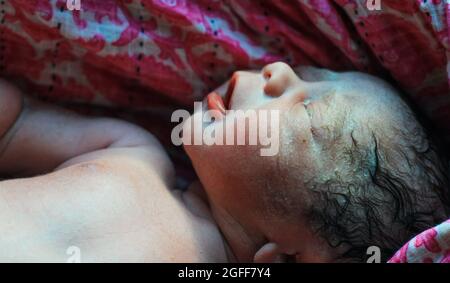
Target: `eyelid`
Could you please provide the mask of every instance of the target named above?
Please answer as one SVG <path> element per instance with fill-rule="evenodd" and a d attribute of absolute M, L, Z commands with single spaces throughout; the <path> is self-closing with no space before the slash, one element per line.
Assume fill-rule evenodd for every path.
<path fill-rule="evenodd" d="M 307 103 L 303 102 L 303 106 L 305 107 L 305 110 L 309 118 L 310 124 L 310 129 L 312 136 L 313 139 L 315 140 L 318 136 L 317 128 L 313 125 L 315 124 L 313 114 L 314 111 L 311 108 L 311 101 L 307 101 L 305 102 Z"/>
<path fill-rule="evenodd" d="M 309 107 L 311 103 L 311 101 L 312 100 L 308 99 L 302 102 L 302 103 L 305 108 L 306 111 L 310 119 L 311 121 L 312 119 L 312 115 L 310 107 Z"/>

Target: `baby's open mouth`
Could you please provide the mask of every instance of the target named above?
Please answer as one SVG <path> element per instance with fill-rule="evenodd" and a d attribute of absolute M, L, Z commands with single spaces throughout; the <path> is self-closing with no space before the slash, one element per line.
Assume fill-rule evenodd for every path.
<path fill-rule="evenodd" d="M 222 97 L 219 93 L 215 92 L 210 93 L 207 97 L 207 101 L 208 109 L 211 110 L 217 110 L 221 112 L 224 116 L 226 114 L 226 110 L 229 110 L 231 105 L 231 100 L 236 84 L 237 79 L 235 76 L 231 79 L 226 95 L 225 93 L 225 97 Z"/>
<path fill-rule="evenodd" d="M 224 101 L 222 97 L 216 92 L 211 92 L 207 97 L 207 102 L 208 110 L 217 110 L 221 112 L 224 116 L 226 113 L 226 109 Z"/>

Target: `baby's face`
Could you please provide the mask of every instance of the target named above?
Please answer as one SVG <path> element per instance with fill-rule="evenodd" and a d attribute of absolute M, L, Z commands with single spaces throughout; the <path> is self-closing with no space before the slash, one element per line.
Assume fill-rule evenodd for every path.
<path fill-rule="evenodd" d="M 303 208 L 312 205 L 307 188 L 318 182 L 325 183 L 329 180 L 338 178 L 345 179 L 347 175 L 357 171 L 352 167 L 351 155 L 346 154 L 356 145 L 359 147 L 370 146 L 375 136 L 389 136 L 394 139 L 391 126 L 403 118 L 403 113 L 407 108 L 392 88 L 378 79 L 361 73 L 339 73 L 313 68 L 301 68 L 295 71 L 283 63 L 277 63 L 266 66 L 262 71 L 236 72 L 228 83 L 218 89 L 206 99 L 208 109 L 245 110 L 279 110 L 279 151 L 273 156 L 261 156 L 260 151 L 261 145 L 193 145 L 185 146 L 201 181 L 207 192 L 212 209 L 221 227 L 229 225 L 241 226 L 245 231 L 260 231 L 267 240 L 292 244 L 297 241 L 309 242 L 312 237 L 306 219 L 302 214 Z M 239 123 L 234 114 L 224 113 L 212 125 L 218 125 L 227 119 Z M 185 125 L 184 132 L 191 132 L 194 118 L 199 113 L 195 113 Z M 230 238 L 241 238 L 240 241 L 246 241 L 242 235 L 226 235 Z M 229 129 L 234 124 L 227 122 L 225 128 Z M 211 126 L 203 123 L 202 127 Z M 244 130 L 249 135 L 248 127 Z"/>

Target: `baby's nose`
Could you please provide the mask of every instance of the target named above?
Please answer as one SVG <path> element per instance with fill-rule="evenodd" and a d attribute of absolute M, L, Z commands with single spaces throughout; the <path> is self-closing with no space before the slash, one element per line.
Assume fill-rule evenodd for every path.
<path fill-rule="evenodd" d="M 267 95 L 274 96 L 279 96 L 283 94 L 286 90 L 288 88 L 295 83 L 299 79 L 293 70 L 288 64 L 281 62 L 271 64 L 267 65 L 263 70 L 263 75 L 267 81 L 264 90 Z"/>

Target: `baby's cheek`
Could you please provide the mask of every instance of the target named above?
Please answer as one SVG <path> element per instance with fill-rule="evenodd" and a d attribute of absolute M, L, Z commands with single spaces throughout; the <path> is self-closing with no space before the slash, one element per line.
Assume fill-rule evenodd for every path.
<path fill-rule="evenodd" d="M 299 135 L 290 143 L 286 143 L 286 145 L 283 149 L 283 159 L 279 163 L 280 171 L 285 173 L 279 177 L 286 181 L 287 180 L 292 183 L 292 187 L 299 188 L 310 185 L 313 182 L 315 182 L 316 178 L 322 176 L 327 176 L 328 174 L 334 167 L 329 165 L 333 163 L 334 148 L 331 143 L 327 146 L 315 140 L 309 138 L 305 135 L 303 136 Z M 321 135 L 323 138 L 325 135 Z"/>

